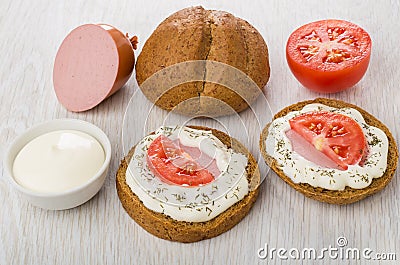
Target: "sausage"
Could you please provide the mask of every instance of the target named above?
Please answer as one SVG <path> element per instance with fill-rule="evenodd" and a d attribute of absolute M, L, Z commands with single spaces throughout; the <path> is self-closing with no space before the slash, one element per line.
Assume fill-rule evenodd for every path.
<path fill-rule="evenodd" d="M 127 82 L 131 75 L 133 70 L 135 61 L 134 50 L 136 48 L 137 38 L 136 36 L 130 39 L 114 27 L 104 24 L 85 24 L 76 28 L 69 33 L 62 43 L 56 55 L 53 72 L 53 84 L 58 101 L 69 111 L 78 112 L 85 111 L 93 108 L 102 102 L 102 101 L 116 92 Z"/>

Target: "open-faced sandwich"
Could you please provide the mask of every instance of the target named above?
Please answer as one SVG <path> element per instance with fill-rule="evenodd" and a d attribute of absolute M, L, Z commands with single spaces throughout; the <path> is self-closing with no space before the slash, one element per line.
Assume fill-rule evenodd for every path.
<path fill-rule="evenodd" d="M 214 237 L 230 229 L 246 216 L 257 198 L 260 175 L 257 163 L 254 158 L 242 144 L 221 131 L 204 127 L 194 126 L 163 126 L 145 137 L 135 146 L 121 162 L 116 178 L 117 191 L 122 204 L 127 213 L 141 226 L 153 235 L 165 239 L 182 242 L 193 242 Z"/>
<path fill-rule="evenodd" d="M 260 148 L 263 156 L 269 166 L 288 184 L 308 197 L 325 202 L 337 204 L 346 204 L 358 201 L 383 189 L 391 180 L 397 167 L 398 157 L 398 151 L 394 138 L 386 126 L 373 116 L 357 106 L 338 100 L 319 98 L 318 99 L 301 102 L 287 107 L 276 114 L 273 121 L 267 125 L 262 132 L 260 140 Z"/>

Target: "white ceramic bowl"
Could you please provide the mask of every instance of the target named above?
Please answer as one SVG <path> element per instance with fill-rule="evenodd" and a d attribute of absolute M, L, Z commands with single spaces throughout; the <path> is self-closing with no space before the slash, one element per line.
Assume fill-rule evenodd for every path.
<path fill-rule="evenodd" d="M 93 197 L 100 189 L 104 183 L 108 170 L 111 158 L 111 144 L 106 134 L 98 127 L 88 122 L 75 119 L 59 119 L 46 122 L 35 126 L 16 138 L 9 147 L 4 162 L 4 166 L 9 176 L 12 183 L 21 194 L 31 203 L 44 209 L 59 210 L 72 208 L 81 205 Z M 94 137 L 101 145 L 105 153 L 105 161 L 97 174 L 93 176 L 85 183 L 72 189 L 66 191 L 53 193 L 46 193 L 33 191 L 22 186 L 14 179 L 13 172 L 13 164 L 16 157 L 20 150 L 28 143 L 35 138 L 43 134 L 58 130 L 77 130 L 88 134 Z"/>

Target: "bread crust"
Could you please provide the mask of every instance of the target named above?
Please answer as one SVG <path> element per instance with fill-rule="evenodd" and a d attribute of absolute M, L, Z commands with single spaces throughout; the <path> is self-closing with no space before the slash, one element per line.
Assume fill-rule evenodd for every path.
<path fill-rule="evenodd" d="M 249 193 L 241 200 L 211 220 L 204 222 L 192 222 L 178 221 L 164 214 L 156 212 L 145 207 L 143 203 L 131 190 L 126 181 L 126 171 L 130 160 L 136 147 L 132 148 L 127 156 L 122 160 L 116 175 L 116 187 L 119 198 L 123 207 L 130 216 L 142 227 L 150 233 L 160 238 L 180 242 L 189 243 L 211 238 L 219 235 L 229 230 L 243 219 L 251 209 L 258 196 L 260 180 L 260 174 L 256 160 L 246 148 L 239 142 L 220 131 L 200 126 L 189 126 L 189 127 L 202 130 L 211 130 L 213 135 L 220 139 L 224 144 L 238 152 L 245 154 L 248 158 L 248 164 L 246 168 L 247 177 L 250 184 Z"/>
<path fill-rule="evenodd" d="M 391 181 L 395 173 L 398 161 L 398 151 L 395 140 L 387 127 L 379 120 L 364 110 L 357 106 L 343 101 L 323 98 L 316 98 L 318 99 L 304 101 L 291 105 L 283 109 L 274 115 L 274 119 L 284 116 L 290 112 L 300 110 L 306 105 L 314 103 L 318 103 L 337 108 L 342 108 L 349 107 L 358 110 L 362 115 L 368 125 L 374 126 L 384 131 L 387 136 L 389 141 L 387 169 L 382 177 L 378 178 L 374 178 L 369 186 L 363 189 L 354 189 L 347 186 L 343 191 L 334 191 L 312 186 L 306 183 L 295 183 L 278 168 L 276 160 L 266 153 L 265 141 L 268 135 L 268 130 L 270 123 L 266 125 L 261 134 L 260 139 L 260 149 L 263 157 L 266 162 L 275 173 L 289 185 L 306 196 L 319 201 L 334 204 L 348 204 L 356 202 L 380 191 Z"/>
<path fill-rule="evenodd" d="M 160 24 L 145 43 L 141 52 L 138 57 L 136 67 L 136 76 L 139 86 L 146 97 L 156 105 L 169 111 L 173 110 L 179 113 L 190 115 L 196 114 L 208 116 L 216 116 L 232 114 L 232 110 L 239 112 L 247 108 L 262 92 L 269 79 L 270 73 L 268 51 L 267 45 L 258 31 L 247 22 L 224 11 L 206 10 L 200 6 L 183 9 L 171 15 Z M 242 84 L 243 88 L 227 87 L 232 85 L 228 80 L 232 79 L 232 73 L 228 70 L 221 69 L 221 63 L 216 70 L 213 65 L 205 64 L 196 64 L 195 69 L 183 69 L 192 65 L 186 64 L 180 68 L 179 63 L 199 60 L 218 62 L 231 66 L 252 79 L 255 83 L 254 88 Z M 201 76 L 201 81 L 193 81 L 171 87 L 155 84 L 144 83 L 150 77 L 173 64 L 177 69 L 162 75 L 163 80 L 157 81 L 167 84 L 169 79 L 178 75 L 183 75 L 188 72 L 198 77 Z M 193 99 L 188 106 L 182 106 L 178 109 L 173 108 L 188 99 Z M 240 87 L 239 83 L 245 80 L 241 80 L 233 85 Z M 222 101 L 209 100 L 208 96 Z M 205 80 L 217 80 L 214 82 L 209 82 Z M 231 107 L 224 107 L 225 103 Z M 192 80 L 189 75 L 187 80 Z"/>

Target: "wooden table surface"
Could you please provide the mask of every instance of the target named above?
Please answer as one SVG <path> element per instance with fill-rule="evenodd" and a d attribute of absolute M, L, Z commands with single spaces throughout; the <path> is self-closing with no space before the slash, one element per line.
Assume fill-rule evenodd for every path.
<path fill-rule="evenodd" d="M 400 108 L 400 58 L 399 1 L 323 0 L 294 2 L 286 0 L 262 1 L 154 1 L 98 1 L 94 0 L 76 1 L 46 1 L 0 0 L 0 7 L 0 149 L 0 156 L 3 161 L 6 149 L 14 138 L 35 124 L 57 118 L 77 118 L 91 122 L 103 129 L 110 138 L 113 149 L 110 170 L 103 187 L 95 197 L 80 207 L 63 211 L 48 211 L 29 205 L 12 187 L 2 166 L 0 184 L 0 264 L 258 264 L 301 264 L 293 259 L 283 261 L 278 258 L 261 260 L 256 254 L 261 247 L 291 249 L 337 247 L 337 237 L 344 236 L 347 240 L 347 247 L 397 253 L 397 263 L 400 259 L 400 233 L 399 226 L 400 200 L 398 172 L 384 191 L 358 203 L 346 206 L 329 205 L 306 198 L 292 189 L 274 174 L 263 169 L 263 174 L 266 178 L 262 185 L 260 197 L 247 217 L 231 230 L 215 238 L 191 244 L 174 243 L 156 238 L 143 230 L 126 214 L 118 199 L 115 187 L 115 174 L 123 154 L 121 131 L 125 110 L 135 90 L 135 80 L 133 76 L 122 90 L 92 110 L 82 113 L 70 113 L 58 103 L 52 86 L 52 69 L 56 52 L 64 37 L 74 28 L 85 23 L 107 23 L 139 37 L 138 55 L 143 44 L 158 24 L 171 13 L 185 7 L 200 4 L 207 8 L 225 10 L 247 20 L 257 28 L 266 40 L 270 53 L 271 78 L 264 92 L 273 112 L 293 103 L 323 95 L 309 91 L 299 85 L 290 72 L 285 61 L 285 44 L 290 33 L 299 26 L 308 22 L 328 18 L 341 18 L 357 23 L 370 33 L 373 43 L 371 62 L 365 77 L 355 87 L 344 92 L 327 96 L 355 103 L 370 112 L 387 125 L 398 141 L 400 134 L 399 118 Z M 341 261 L 327 257 L 322 261 L 304 260 L 303 264 L 370 264 L 367 259 Z M 256 132 L 249 129 L 251 139 L 258 140 Z"/>

